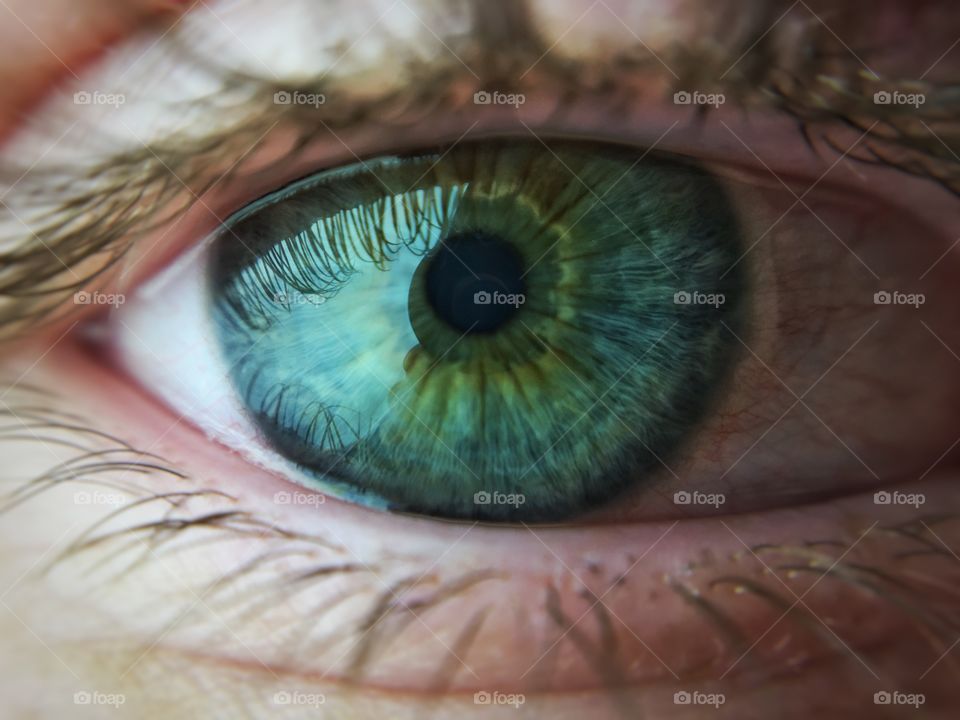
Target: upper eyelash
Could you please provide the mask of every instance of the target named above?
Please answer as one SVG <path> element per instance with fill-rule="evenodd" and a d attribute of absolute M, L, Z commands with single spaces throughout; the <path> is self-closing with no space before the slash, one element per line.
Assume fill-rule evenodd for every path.
<path fill-rule="evenodd" d="M 0 280 L 0 338 L 34 328 L 39 320 L 57 316 L 67 295 L 93 282 L 147 232 L 167 225 L 191 208 L 196 199 L 184 196 L 185 188 L 195 196 L 240 174 L 239 165 L 218 176 L 210 172 L 223 157 L 244 157 L 282 119 L 302 127 L 301 140 L 270 166 L 276 168 L 323 133 L 362 124 L 367 118 L 402 117 L 406 108 L 452 110 L 451 89 L 467 72 L 458 60 L 437 68 L 417 68 L 428 77 L 403 97 L 395 94 L 358 103 L 346 99 L 328 105 L 346 110 L 303 113 L 295 106 L 278 106 L 271 102 L 276 91 L 318 92 L 334 98 L 337 84 L 324 77 L 292 85 L 218 66 L 195 50 L 191 38 L 171 33 L 169 51 L 221 80 L 222 87 L 249 87 L 254 106 L 238 114 L 251 120 L 223 135 L 189 140 L 175 138 L 104 160 L 93 167 L 27 171 L 18 184 L 37 211 L 36 217 L 18 218 L 6 203 L 0 210 L 0 220 L 15 227 L 29 223 L 30 236 L 15 235 L 1 243 Z M 924 121 L 957 123 L 960 97 L 954 85 L 924 85 L 928 100 L 921 113 L 906 115 L 896 106 L 878 106 L 869 101 L 874 89 L 898 86 L 864 76 L 858 57 L 838 45 L 829 31 L 817 22 L 807 26 L 808 40 L 785 51 L 774 44 L 775 33 L 761 35 L 775 20 L 781 4 L 758 2 L 742 12 L 748 27 L 735 37 L 742 43 L 730 47 L 706 37 L 703 47 L 681 49 L 664 60 L 678 72 L 677 88 L 702 84 L 706 67 L 744 57 L 722 87 L 744 106 L 770 105 L 796 117 L 799 129 L 813 149 L 816 134 L 835 152 L 846 151 L 831 139 L 831 129 L 848 124 L 869 135 L 850 156 L 863 162 L 879 163 L 932 180 L 960 195 L 960 160 L 942 138 L 953 139 L 953 128 L 935 135 Z M 605 59 L 589 72 L 555 53 L 542 54 L 543 46 L 524 3 L 462 1 L 456 12 L 473 11 L 472 39 L 481 54 L 469 63 L 485 74 L 475 86 L 522 91 L 510 70 L 538 60 L 537 87 L 553 83 L 563 103 L 584 95 L 613 107 L 629 102 L 641 77 L 661 66 L 642 46 Z M 504 17 L 516 19 L 506 46 L 501 33 Z M 10 177 L 21 177 L 25 168 L 3 167 Z M 757 34 L 762 37 L 755 47 L 742 47 Z M 580 81 L 585 75 L 593 78 L 588 88 Z M 871 118 L 882 122 L 869 131 Z"/>

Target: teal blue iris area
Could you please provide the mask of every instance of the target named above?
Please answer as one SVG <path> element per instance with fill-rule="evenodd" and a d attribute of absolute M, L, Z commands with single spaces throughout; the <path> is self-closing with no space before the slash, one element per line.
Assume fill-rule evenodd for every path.
<path fill-rule="evenodd" d="M 693 434 L 736 359 L 734 335 L 745 307 L 746 283 L 737 263 L 741 248 L 737 219 L 716 179 L 692 163 L 640 156 L 631 148 L 596 143 L 489 140 L 400 157 L 387 157 L 317 174 L 258 201 L 230 218 L 216 243 L 210 280 L 212 312 L 224 361 L 250 417 L 274 450 L 302 468 L 319 490 L 376 507 L 443 517 L 550 523 L 583 514 L 654 478 Z"/>

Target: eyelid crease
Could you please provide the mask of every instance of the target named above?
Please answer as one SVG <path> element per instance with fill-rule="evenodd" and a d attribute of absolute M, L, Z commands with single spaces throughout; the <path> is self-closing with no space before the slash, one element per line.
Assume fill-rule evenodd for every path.
<path fill-rule="evenodd" d="M 118 261 L 145 232 L 167 226 L 195 203 L 194 197 L 184 197 L 184 188 L 196 196 L 240 174 L 242 162 L 218 171 L 233 158 L 243 158 L 281 121 L 300 128 L 300 139 L 288 153 L 271 165 L 276 168 L 321 134 L 355 126 L 372 117 L 402 126 L 413 108 L 417 115 L 466 109 L 474 89 L 486 87 L 517 91 L 556 86 L 564 102 L 583 95 L 618 107 L 651 75 L 663 90 L 664 71 L 659 62 L 639 46 L 588 65 L 543 51 L 544 43 L 532 21 L 517 24 L 506 47 L 496 35 L 503 3 L 464 2 L 473 13 L 473 28 L 457 53 L 484 74 L 476 79 L 454 58 L 434 69 L 411 63 L 419 79 L 409 95 L 395 92 L 357 102 L 336 80 L 323 76 L 293 84 L 218 67 L 194 49 L 189 35 L 171 32 L 160 48 L 220 78 L 222 87 L 246 87 L 251 101 L 236 114 L 242 119 L 226 132 L 198 138 L 175 137 L 95 162 L 90 166 L 35 168 L 19 180 L 19 192 L 29 199 L 30 216 L 16 215 L 7 203 L 0 211 L 0 226 L 28 228 L 27 237 L 18 229 L 0 244 L 0 337 L 17 335 L 40 320 L 64 315 L 63 301 L 72 292 L 90 284 Z M 899 83 L 879 82 L 864 74 L 854 53 L 834 52 L 836 43 L 824 25 L 808 22 L 804 43 L 794 39 L 787 50 L 773 46 L 777 32 L 763 37 L 722 84 L 716 85 L 746 107 L 771 106 L 794 116 L 812 148 L 816 132 L 837 152 L 848 150 L 846 144 L 832 140 L 831 128 L 847 126 L 866 131 L 875 119 L 881 122 L 851 156 L 865 162 L 880 163 L 935 180 L 955 193 L 960 192 L 960 161 L 939 138 L 953 138 L 960 101 L 954 86 L 924 85 L 929 97 L 921 112 L 906 115 L 900 107 L 872 103 L 872 90 L 896 88 Z M 719 67 L 744 53 L 746 44 L 770 23 L 782 5 L 758 3 L 757 12 L 744 15 L 747 25 L 730 46 L 707 34 L 701 45 L 677 50 L 665 60 L 680 71 L 667 92 L 704 77 L 704 67 Z M 277 91 L 310 91 L 341 99 L 306 111 L 295 105 L 276 105 L 270 101 Z M 511 73 L 544 55 L 524 82 L 510 82 Z M 8 162 L 2 169 L 4 177 L 19 178 L 25 170 Z M 531 15 L 508 2 L 507 17 Z M 941 132 L 931 136 L 925 122 L 934 123 Z M 213 103 L 210 112 L 224 112 Z"/>

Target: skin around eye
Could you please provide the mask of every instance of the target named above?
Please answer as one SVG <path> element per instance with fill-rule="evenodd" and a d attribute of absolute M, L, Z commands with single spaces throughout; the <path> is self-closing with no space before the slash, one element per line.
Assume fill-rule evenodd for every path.
<path fill-rule="evenodd" d="M 50 87 L 67 77 L 78 77 L 85 67 L 95 63 L 107 49 L 149 23 L 175 22 L 183 8 L 174 0 L 138 0 L 120 3 L 99 0 L 76 3 L 59 0 L 46 0 L 43 4 L 10 0 L 4 4 L 5 16 L 0 28 L 0 41 L 7 50 L 7 57 L 17 61 L 0 64 L 0 103 L 5 108 L 0 126 L 0 138 L 6 138 L 23 119 L 29 106 L 42 100 Z M 75 22 L 63 23 L 58 20 L 70 15 Z"/>
<path fill-rule="evenodd" d="M 899 177 L 889 184 L 899 203 L 835 208 L 806 198 L 818 218 L 797 207 L 780 221 L 838 251 L 823 258 L 783 236 L 778 260 L 750 258 L 756 265 L 794 268 L 784 285 L 797 294 L 779 323 L 794 332 L 793 352 L 780 356 L 748 334 L 756 375 L 771 367 L 799 396 L 818 383 L 803 399 L 823 422 L 798 405 L 761 442 L 775 439 L 773 457 L 751 469 L 752 450 L 735 468 L 768 484 L 783 479 L 779 467 L 806 468 L 811 477 L 871 490 L 839 501 L 721 517 L 578 528 L 491 528 L 392 516 L 309 493 L 228 450 L 162 405 L 90 347 L 100 340 L 65 324 L 32 329 L 25 340 L 3 347 L 2 436 L 5 480 L 14 488 L 3 507 L 3 692 L 11 716 L 170 717 L 704 717 L 953 717 L 956 705 L 957 569 L 956 484 L 948 391 L 955 348 L 949 222 L 923 183 L 912 210 L 942 228 L 937 232 L 901 214 L 911 184 Z M 794 199 L 777 184 L 778 201 L 759 189 L 731 193 L 740 208 L 789 208 Z M 873 303 L 873 292 L 910 294 L 922 274 L 931 285 L 925 305 Z M 850 464 L 810 466 L 813 451 L 795 442 L 812 428 L 823 434 L 818 445 Z M 849 450 L 894 475 L 885 495 Z M 767 411 L 771 422 L 797 400 L 769 373 L 768 384 L 783 395 Z M 230 397 L 215 395 L 190 404 L 191 412 L 232 409 Z M 197 294 L 171 295 L 154 320 L 177 324 L 173 309 Z M 890 449 L 861 447 L 848 432 L 865 429 Z M 834 378 L 849 360 L 878 362 L 880 379 L 855 362 L 856 372 Z M 721 427 L 750 414 L 755 404 L 748 402 L 719 420 Z M 567 42 L 599 45 L 590 35 L 573 29 Z M 883 324 L 860 338 L 868 311 Z M 774 223 L 760 211 L 753 238 Z M 840 334 L 837 348 L 817 344 L 813 339 Z M 802 324 L 825 313 L 840 325 Z M 245 49 L 268 35 L 260 22 Z M 894 253 L 908 239 L 938 238 Z M 582 7 L 566 7 L 573 13 L 554 35 L 573 24 Z M 845 283 L 827 271 L 846 262 Z M 909 449 L 929 459 L 918 472 Z M 900 409 L 895 433 L 883 424 Z M 169 251 L 160 236 L 143 239 Z M 886 281 L 879 286 L 861 261 Z M 593 130 L 614 128 L 612 117 Z"/>

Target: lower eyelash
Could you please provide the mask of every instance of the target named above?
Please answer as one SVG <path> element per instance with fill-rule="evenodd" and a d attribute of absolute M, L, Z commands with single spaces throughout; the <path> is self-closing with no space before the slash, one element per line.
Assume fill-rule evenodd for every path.
<path fill-rule="evenodd" d="M 410 648 L 412 632 L 425 633 L 411 610 L 430 624 L 445 607 L 472 608 L 456 617 L 450 648 L 469 663 L 473 647 L 497 641 L 484 636 L 490 619 L 514 606 L 509 593 L 493 601 L 483 591 L 493 583 L 507 592 L 516 577 L 492 567 L 474 567 L 443 577 L 421 576 L 424 563 L 410 557 L 385 558 L 371 565 L 358 562 L 329 534 L 308 535 L 288 530 L 241 508 L 233 497 L 204 488 L 174 467 L 97 430 L 94 420 L 60 412 L 57 394 L 23 386 L 7 390 L 0 443 L 47 443 L 70 449 L 73 457 L 15 488 L 11 497 L 26 501 L 22 488 L 37 488 L 37 494 L 69 483 L 83 489 L 96 482 L 113 489 L 120 487 L 139 498 L 82 529 L 70 546 L 30 576 L 36 581 L 63 571 L 82 578 L 85 591 L 99 588 L 164 611 L 133 652 L 137 656 L 160 641 L 193 655 L 192 649 L 236 640 L 218 635 L 224 622 L 258 642 L 269 640 L 269 670 L 289 682 L 315 680 L 300 660 L 326 648 L 355 646 L 347 669 L 330 679 L 379 688 L 380 666 Z M 738 624 L 732 611 L 743 602 L 757 601 L 779 616 L 796 600 L 781 584 L 797 574 L 821 578 L 831 595 L 847 589 L 868 597 L 875 611 L 892 609 L 908 618 L 946 668 L 959 669 L 947 651 L 960 629 L 958 593 L 950 579 L 954 558 L 937 538 L 960 520 L 960 515 L 946 513 L 925 515 L 877 529 L 855 558 L 842 555 L 850 543 L 827 538 L 783 545 L 761 544 L 751 547 L 775 573 L 768 574 L 744 551 L 739 571 L 729 572 L 727 557 L 692 563 L 663 581 L 662 588 L 693 609 L 717 644 L 717 658 L 744 658 L 738 670 L 767 680 L 805 668 L 769 662 Z M 570 590 L 545 579 L 540 605 L 532 606 L 524 622 L 550 628 L 543 636 L 546 655 L 528 677 L 531 695 L 552 688 L 557 659 L 571 650 L 582 657 L 624 717 L 634 717 L 641 706 L 618 690 L 631 685 L 618 659 L 623 657 L 621 621 L 597 604 L 584 623 L 563 597 Z M 159 598 L 143 597 L 139 578 L 176 554 L 200 548 L 234 548 L 238 550 L 224 569 L 191 579 L 190 592 Z M 829 656 L 843 657 L 851 650 L 843 645 L 844 624 L 825 627 L 811 609 L 798 605 L 787 620 L 790 632 L 813 637 Z M 587 566 L 588 586 L 582 589 L 582 599 L 589 604 L 612 584 L 616 593 L 637 593 L 637 587 L 629 577 L 617 577 L 615 558 Z M 433 692 L 450 692 L 473 679 L 440 645 L 426 686 Z M 264 637 L 262 620 L 297 597 L 309 599 L 311 610 Z M 184 488 L 160 493 L 151 484 L 166 475 Z M 678 674 L 681 683 L 705 682 L 702 672 Z M 117 483 L 132 470 L 141 474 L 137 483 Z M 734 660 L 722 660 L 706 676 L 726 670 Z M 600 629 L 598 636 L 578 632 L 587 623 Z M 349 624 L 335 621 L 348 608 Z M 133 596 L 118 592 L 126 585 L 135 589 Z M 290 654 L 273 657 L 284 646 Z M 408 574 L 393 571 L 407 564 Z"/>
<path fill-rule="evenodd" d="M 291 595 L 315 591 L 329 580 L 355 577 L 353 585 L 325 598 L 315 615 L 305 619 L 307 632 L 322 625 L 325 614 L 361 597 L 368 599 L 366 619 L 331 635 L 315 636 L 305 642 L 355 641 L 366 633 L 350 663 L 352 679 L 360 681 L 373 663 L 399 641 L 402 631 L 414 622 L 410 608 L 429 618 L 430 610 L 454 598 L 464 599 L 487 582 L 508 582 L 511 577 L 491 568 L 471 569 L 436 585 L 411 606 L 400 597 L 428 581 L 414 574 L 385 586 L 375 578 L 388 573 L 389 559 L 374 567 L 352 561 L 334 541 L 292 533 L 237 508 L 235 501 L 218 492 L 193 487 L 140 499 L 109 514 L 110 527 L 101 520 L 86 530 L 42 572 L 47 573 L 89 555 L 95 571 L 108 558 L 130 553 L 132 560 L 100 582 L 111 584 L 135 582 L 135 575 L 148 569 L 161 553 L 187 550 L 199 543 L 226 543 L 241 539 L 264 544 L 257 554 L 197 589 L 209 602 L 238 622 L 261 617 L 272 605 L 290 600 Z M 753 549 L 778 573 L 810 572 L 872 594 L 877 601 L 900 608 L 924 630 L 931 647 L 942 653 L 960 626 L 956 608 L 957 591 L 934 573 L 888 568 L 891 557 L 910 560 L 952 557 L 931 538 L 929 530 L 960 521 L 956 515 L 922 516 L 905 523 L 880 529 L 868 562 L 840 561 L 827 550 L 845 547 L 841 542 L 812 542 L 786 546 L 757 546 Z M 115 489 L 111 473 L 142 469 L 148 478 L 162 472 L 184 480 L 185 475 L 114 440 L 113 448 L 105 447 L 108 436 L 67 423 L 55 408 L 55 396 L 44 397 L 41 404 L 32 390 L 18 387 L 6 416 L 14 421 L 4 430 L 1 442 L 24 441 L 23 435 L 12 431 L 24 417 L 36 422 L 36 435 L 27 438 L 35 442 L 62 442 L 72 447 L 78 458 L 107 457 L 113 451 L 125 453 L 124 460 L 63 467 L 88 468 L 65 474 L 47 473 L 38 486 L 45 490 L 67 481 L 81 486 L 100 481 Z M 687 574 L 669 579 L 666 586 L 684 602 L 696 608 L 728 652 L 742 651 L 746 639 L 718 602 L 716 592 L 723 587 L 739 588 L 734 597 L 757 597 L 777 608 L 788 608 L 793 600 L 772 579 L 753 579 L 750 574 L 711 577 L 715 562 L 691 565 Z M 617 679 L 615 666 L 603 668 L 616 644 L 614 631 L 608 628 L 597 645 L 573 631 L 575 620 L 562 607 L 558 588 L 545 584 L 543 612 L 563 635 L 613 684 Z M 497 610 L 488 604 L 465 617 L 458 635 L 465 655 L 482 632 L 484 616 Z M 439 656 L 434 684 L 438 690 L 455 681 L 443 655 Z M 125 524 L 125 513 L 156 505 L 156 519 Z M 223 507 L 192 512 L 191 501 L 221 497 Z M 611 579 L 600 565 L 590 571 L 600 586 Z M 610 617 L 595 609 L 595 622 L 612 628 Z M 240 590 L 239 584 L 255 576 L 263 581 Z M 630 579 L 619 578 L 620 591 L 630 592 Z M 837 641 L 819 627 L 825 644 Z M 40 434 L 41 426 L 55 431 L 55 435 Z M 24 485 L 38 488 L 37 478 Z M 808 626 L 817 622 L 808 616 Z"/>

